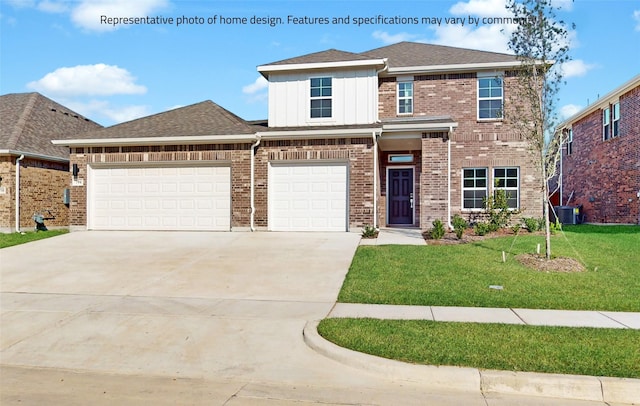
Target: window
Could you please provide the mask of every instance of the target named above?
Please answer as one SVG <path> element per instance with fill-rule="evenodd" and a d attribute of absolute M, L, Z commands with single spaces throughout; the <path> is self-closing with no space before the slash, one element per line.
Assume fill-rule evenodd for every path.
<path fill-rule="evenodd" d="M 409 114 L 413 113 L 413 82 L 398 82 L 398 114 Z"/>
<path fill-rule="evenodd" d="M 487 195 L 487 168 L 465 168 L 463 171 L 463 209 L 482 209 L 484 200 Z"/>
<path fill-rule="evenodd" d="M 620 111 L 620 106 L 619 102 L 613 105 L 612 112 L 612 137 L 615 137 L 619 135 L 619 131 Z"/>
<path fill-rule="evenodd" d="M 567 150 L 566 154 L 569 155 L 573 154 L 572 153 L 573 134 L 572 130 L 571 128 L 568 132 L 567 145 Z"/>
<path fill-rule="evenodd" d="M 502 118 L 503 100 L 503 82 L 501 77 L 494 77 L 490 78 L 478 78 L 478 119 L 498 119 Z"/>
<path fill-rule="evenodd" d="M 310 78 L 310 118 L 328 118 L 332 117 L 332 77 L 323 77 L 321 78 Z"/>
<path fill-rule="evenodd" d="M 388 162 L 391 163 L 410 163 L 414 161 L 414 157 L 413 154 L 390 154 L 388 157 Z"/>
<path fill-rule="evenodd" d="M 494 168 L 494 190 L 504 190 L 506 193 L 508 207 L 512 209 L 517 209 L 519 206 L 518 202 L 519 200 L 519 168 L 515 167 L 508 167 L 506 168 Z"/>
<path fill-rule="evenodd" d="M 610 108 L 608 107 L 604 109 L 603 110 L 603 140 L 607 140 L 611 138 L 610 117 Z"/>

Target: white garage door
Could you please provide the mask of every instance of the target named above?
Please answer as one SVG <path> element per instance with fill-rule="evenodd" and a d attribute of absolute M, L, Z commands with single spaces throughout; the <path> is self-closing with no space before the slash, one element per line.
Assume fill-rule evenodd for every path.
<path fill-rule="evenodd" d="M 89 189 L 88 228 L 98 230 L 204 230 L 217 231 L 230 229 L 230 167 L 129 167 L 127 168 L 90 168 L 88 185 Z"/>
<path fill-rule="evenodd" d="M 323 163 L 321 164 L 271 164 L 269 170 L 269 229 L 275 231 L 347 231 L 347 165 L 342 163 L 332 164 Z"/>

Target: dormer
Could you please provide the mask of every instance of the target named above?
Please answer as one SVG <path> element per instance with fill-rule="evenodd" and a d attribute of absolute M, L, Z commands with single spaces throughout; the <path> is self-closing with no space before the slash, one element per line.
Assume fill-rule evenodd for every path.
<path fill-rule="evenodd" d="M 371 124 L 377 122 L 378 102 L 378 72 L 386 68 L 386 59 L 363 56 L 358 54 L 333 49 L 306 55 L 259 66 L 258 71 L 268 80 L 269 106 L 268 127 L 302 127 Z"/>

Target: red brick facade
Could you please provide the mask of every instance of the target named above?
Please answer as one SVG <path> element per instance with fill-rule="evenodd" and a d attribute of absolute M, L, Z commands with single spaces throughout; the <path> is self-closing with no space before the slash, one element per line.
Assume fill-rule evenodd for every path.
<path fill-rule="evenodd" d="M 619 223 L 640 224 L 640 135 L 640 86 L 637 86 L 613 99 L 620 102 L 620 119 L 618 136 L 605 140 L 603 136 L 603 108 L 609 107 L 609 103 L 592 111 L 571 124 L 573 139 L 571 146 L 571 154 L 563 156 L 563 199 L 565 204 L 574 205 L 582 205 L 585 221 L 596 223 Z"/>

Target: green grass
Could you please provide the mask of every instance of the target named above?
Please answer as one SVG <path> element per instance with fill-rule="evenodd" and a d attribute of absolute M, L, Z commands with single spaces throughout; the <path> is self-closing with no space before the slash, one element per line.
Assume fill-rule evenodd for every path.
<path fill-rule="evenodd" d="M 490 324 L 358 319 L 324 319 L 317 328 L 321 335 L 338 345 L 369 354 L 419 364 L 462 366 L 487 369 L 618 377 L 640 378 L 640 330 L 527 326 Z"/>
<path fill-rule="evenodd" d="M 362 246 L 358 248 L 339 296 L 339 302 L 421 305 L 529 308 L 584 310 L 640 311 L 640 226 L 580 226 L 565 226 L 565 231 L 552 237 L 552 251 L 554 256 L 573 257 L 585 265 L 588 271 L 570 273 L 542 272 L 522 266 L 514 257 L 518 254 L 535 252 L 537 243 L 544 249 L 544 237 L 522 232 L 517 236 L 493 238 L 474 243 L 455 245 L 404 246 Z M 489 285 L 502 285 L 504 290 L 490 290 Z M 502 263 L 502 251 L 507 252 L 507 261 Z"/>
<path fill-rule="evenodd" d="M 65 229 L 60 229 L 58 230 L 53 230 L 34 232 L 36 231 L 27 232 L 23 234 L 19 233 L 4 234 L 0 233 L 0 248 L 4 248 L 43 239 L 52 237 L 67 233 L 69 231 Z"/>

